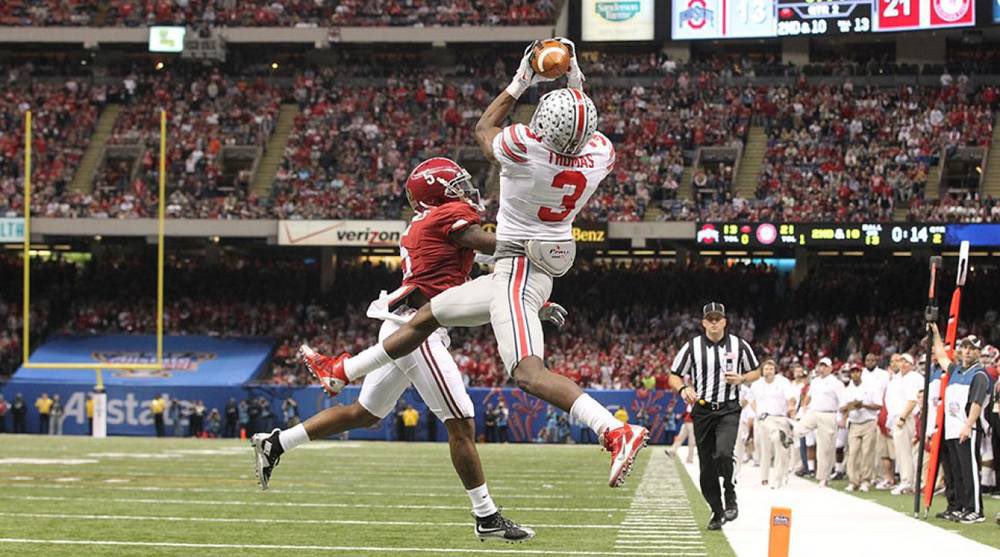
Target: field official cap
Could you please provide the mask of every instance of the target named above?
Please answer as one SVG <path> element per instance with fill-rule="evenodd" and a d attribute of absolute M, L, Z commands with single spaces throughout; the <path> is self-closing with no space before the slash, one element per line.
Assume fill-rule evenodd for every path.
<path fill-rule="evenodd" d="M 722 303 L 712 302 L 712 303 L 706 304 L 703 308 L 703 318 L 707 318 L 713 314 L 717 314 L 721 317 L 726 318 L 725 307 Z"/>
<path fill-rule="evenodd" d="M 974 335 L 970 335 L 962 340 L 961 345 L 964 347 L 971 347 L 978 350 L 981 350 L 983 345 L 981 339 Z"/>
<path fill-rule="evenodd" d="M 832 363 L 831 359 L 827 357 L 823 357 L 818 361 L 818 365 L 824 365 L 832 367 Z"/>
<path fill-rule="evenodd" d="M 902 359 L 906 361 L 911 365 L 914 365 L 915 363 L 914 359 L 912 355 L 908 353 L 903 353 L 901 356 Z"/>

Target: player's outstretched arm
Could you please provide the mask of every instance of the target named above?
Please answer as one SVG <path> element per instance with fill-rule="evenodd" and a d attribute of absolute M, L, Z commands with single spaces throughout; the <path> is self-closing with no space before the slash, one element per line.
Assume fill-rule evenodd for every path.
<path fill-rule="evenodd" d="M 460 246 L 472 249 L 482 254 L 493 255 L 496 247 L 496 239 L 494 234 L 486 231 L 479 225 L 471 225 L 464 229 L 452 234 L 453 241 Z"/>
<path fill-rule="evenodd" d="M 506 91 L 502 91 L 493 101 L 484 112 L 477 123 L 475 131 L 476 140 L 483 154 L 491 163 L 496 161 L 492 146 L 494 138 L 502 132 L 502 125 L 518 100 Z"/>
<path fill-rule="evenodd" d="M 551 81 L 551 78 L 546 78 L 536 73 L 532 68 L 531 59 L 533 55 L 533 50 L 538 40 L 528 45 L 518 68 L 510 84 L 491 103 L 477 122 L 475 133 L 476 139 L 483 154 L 491 162 L 497 162 L 492 147 L 493 139 L 502 131 L 503 123 L 520 97 L 531 85 L 545 81 Z"/>

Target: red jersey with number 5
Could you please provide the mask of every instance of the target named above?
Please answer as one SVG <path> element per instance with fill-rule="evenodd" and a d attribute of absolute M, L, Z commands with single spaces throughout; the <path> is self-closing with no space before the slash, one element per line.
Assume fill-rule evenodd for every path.
<path fill-rule="evenodd" d="M 479 224 L 481 219 L 475 208 L 462 200 L 440 205 L 415 215 L 401 238 L 400 243 L 404 287 L 417 288 L 429 299 L 449 288 L 460 285 L 467 281 L 474 261 L 474 250 L 460 246 L 452 240 L 452 235 L 474 224 Z"/>
<path fill-rule="evenodd" d="M 534 239 L 554 241 L 572 239 L 572 221 L 596 190 L 601 181 L 612 171 L 615 163 L 615 151 L 610 139 L 596 131 L 578 156 L 569 156 L 556 153 L 549 149 L 523 123 L 505 127 L 493 140 L 493 154 L 500 164 L 500 200 L 496 235 L 498 240 L 511 241 Z"/>

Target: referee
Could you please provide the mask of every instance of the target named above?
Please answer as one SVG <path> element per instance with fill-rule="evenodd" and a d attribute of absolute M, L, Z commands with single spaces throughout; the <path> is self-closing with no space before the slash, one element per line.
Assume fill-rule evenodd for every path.
<path fill-rule="evenodd" d="M 683 345 L 673 362 L 669 384 L 688 402 L 694 404 L 692 414 L 695 438 L 700 462 L 700 484 L 702 492 L 713 513 L 707 526 L 708 530 L 719 530 L 724 522 L 735 520 L 739 516 L 733 479 L 734 465 L 734 448 L 738 430 L 741 408 L 739 402 L 740 385 L 751 382 L 760 377 L 759 362 L 749 344 L 737 336 L 726 332 L 727 323 L 724 304 L 712 302 L 704 306 L 702 323 L 704 333 L 693 338 Z M 725 507 L 719 481 L 720 476 L 725 490 Z M 693 386 L 686 386 L 683 379 L 690 375 Z"/>

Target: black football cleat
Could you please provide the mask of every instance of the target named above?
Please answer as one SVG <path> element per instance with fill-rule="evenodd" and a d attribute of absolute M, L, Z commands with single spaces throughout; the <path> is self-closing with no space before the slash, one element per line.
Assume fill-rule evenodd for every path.
<path fill-rule="evenodd" d="M 494 539 L 510 543 L 519 543 L 527 541 L 531 539 L 535 536 L 535 532 L 529 528 L 520 526 L 516 523 L 505 518 L 502 514 L 502 508 L 499 508 L 495 513 L 486 517 L 476 517 L 475 534 L 482 542 L 488 539 Z"/>
<path fill-rule="evenodd" d="M 275 428 L 271 433 L 259 433 L 252 436 L 251 440 L 251 444 L 254 450 L 255 473 L 261 490 L 268 490 L 269 480 L 274 468 L 278 465 L 281 455 L 284 451 L 279 442 L 279 437 L 280 429 Z"/>
<path fill-rule="evenodd" d="M 723 516 L 717 513 L 713 513 L 707 525 L 707 530 L 716 531 L 721 529 L 723 524 L 725 520 Z"/>

